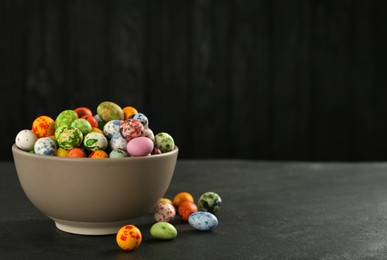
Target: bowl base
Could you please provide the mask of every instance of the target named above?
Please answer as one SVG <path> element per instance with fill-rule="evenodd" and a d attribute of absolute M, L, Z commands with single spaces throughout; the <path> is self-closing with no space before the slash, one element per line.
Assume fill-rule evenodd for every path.
<path fill-rule="evenodd" d="M 69 233 L 81 235 L 107 235 L 116 234 L 121 227 L 128 224 L 132 224 L 133 220 L 129 220 L 113 222 L 80 222 L 64 220 L 50 217 L 54 220 L 56 227 L 60 230 Z"/>

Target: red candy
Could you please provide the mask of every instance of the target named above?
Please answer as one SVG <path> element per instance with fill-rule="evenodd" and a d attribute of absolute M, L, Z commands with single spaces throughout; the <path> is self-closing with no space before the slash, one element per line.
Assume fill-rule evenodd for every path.
<path fill-rule="evenodd" d="M 128 141 L 129 141 L 134 138 L 142 136 L 144 136 L 144 127 L 142 123 L 138 120 L 134 119 L 128 119 L 124 121 L 123 121 L 119 128 L 120 134 Z"/>

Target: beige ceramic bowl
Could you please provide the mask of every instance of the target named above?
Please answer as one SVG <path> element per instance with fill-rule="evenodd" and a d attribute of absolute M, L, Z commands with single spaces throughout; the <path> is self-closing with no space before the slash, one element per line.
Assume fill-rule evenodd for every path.
<path fill-rule="evenodd" d="M 17 173 L 21 185 L 26 195 L 36 208 L 55 221 L 56 227 L 67 232 L 86 235 L 103 235 L 116 233 L 121 226 L 130 223 L 135 219 L 151 212 L 155 204 L 166 192 L 173 176 L 178 154 L 178 147 L 172 152 L 144 157 L 115 158 L 103 159 L 79 158 L 67 158 L 51 156 L 36 155 L 20 150 L 13 144 L 12 150 Z"/>

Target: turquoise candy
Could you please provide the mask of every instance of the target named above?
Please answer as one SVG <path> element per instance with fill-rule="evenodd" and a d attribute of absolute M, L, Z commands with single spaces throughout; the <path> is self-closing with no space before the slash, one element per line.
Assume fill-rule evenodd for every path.
<path fill-rule="evenodd" d="M 159 239 L 163 239 L 167 240 L 174 239 L 177 235 L 177 231 L 175 227 L 171 224 L 167 222 L 158 222 L 154 224 L 153 224 L 150 230 L 150 233 L 152 237 Z"/>

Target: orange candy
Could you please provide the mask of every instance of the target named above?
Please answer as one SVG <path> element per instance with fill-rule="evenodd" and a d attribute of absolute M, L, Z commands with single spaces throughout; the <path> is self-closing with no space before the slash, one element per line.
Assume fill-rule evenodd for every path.
<path fill-rule="evenodd" d="M 189 216 L 193 213 L 198 211 L 198 208 L 196 204 L 190 201 L 185 201 L 181 203 L 178 208 L 178 213 L 179 215 L 183 221 L 188 221 Z"/>
<path fill-rule="evenodd" d="M 129 251 L 135 250 L 135 249 L 139 247 L 142 241 L 142 234 L 141 232 L 136 226 L 132 225 L 125 225 L 119 229 L 116 235 L 116 241 L 119 247 L 124 250 Z"/>
<path fill-rule="evenodd" d="M 108 158 L 109 156 L 105 151 L 101 150 L 98 150 L 94 151 L 91 153 L 90 154 L 88 157 L 91 158 Z"/>
<path fill-rule="evenodd" d="M 67 157 L 78 158 L 85 158 L 86 156 L 86 154 L 83 149 L 79 148 L 73 148 L 68 152 Z"/>
<path fill-rule="evenodd" d="M 40 116 L 35 119 L 32 124 L 32 131 L 36 134 L 38 138 L 51 136 L 55 134 L 55 121 L 51 117 L 42 115 L 44 116 Z"/>
<path fill-rule="evenodd" d="M 129 106 L 127 106 L 122 109 L 124 113 L 124 120 L 128 119 L 131 115 L 138 113 L 138 112 L 136 108 Z"/>
<path fill-rule="evenodd" d="M 177 208 L 179 207 L 179 205 L 185 201 L 195 202 L 193 197 L 190 193 L 186 192 L 180 192 L 174 197 L 173 201 L 173 205 Z"/>

